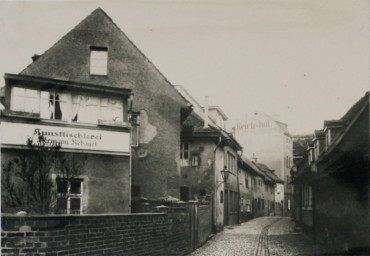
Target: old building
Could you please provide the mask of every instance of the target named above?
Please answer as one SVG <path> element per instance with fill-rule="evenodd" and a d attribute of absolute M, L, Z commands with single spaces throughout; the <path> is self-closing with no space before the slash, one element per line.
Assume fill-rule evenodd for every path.
<path fill-rule="evenodd" d="M 307 134 L 303 135 L 293 135 L 293 146 L 294 164 L 291 172 L 294 179 L 292 180 L 294 187 L 294 217 L 299 226 L 305 229 L 305 231 L 310 232 L 312 231 L 313 216 L 312 215 L 312 188 L 311 183 L 309 177 L 309 166 L 310 164 L 308 160 L 309 155 L 308 150 L 312 144 L 314 136 L 313 134 Z M 319 131 L 315 132 L 316 135 Z"/>
<path fill-rule="evenodd" d="M 259 185 L 258 180 L 263 179 L 264 177 L 264 173 L 260 171 L 254 163 L 242 155 L 239 160 L 239 165 L 238 163 L 239 170 L 240 204 L 240 217 L 241 223 L 248 220 L 254 218 L 257 212 L 258 208 L 258 196 L 257 189 Z"/>
<path fill-rule="evenodd" d="M 259 162 L 263 163 L 273 170 L 276 175 L 282 180 L 284 180 L 284 184 L 278 183 L 275 192 L 275 204 L 279 207 L 283 207 L 283 211 L 282 209 L 275 208 L 277 214 L 290 215 L 293 205 L 293 188 L 290 181 L 290 168 L 292 167 L 293 161 L 292 137 L 289 132 L 287 124 L 280 122 L 276 118 L 260 112 L 256 112 L 253 116 L 248 116 L 244 119 L 233 121 L 232 124 L 236 139 L 240 142 L 243 147 L 245 148 L 243 152 L 248 159 L 258 158 Z"/>
<path fill-rule="evenodd" d="M 238 153 L 242 148 L 232 135 L 224 130 L 225 126 L 226 116 L 219 107 L 214 107 L 208 108 L 207 102 L 203 108 L 181 85 L 176 87 L 189 101 L 193 107 L 193 111 L 187 118 L 183 124 L 182 139 L 180 156 L 181 160 L 181 188 L 180 199 L 184 201 L 192 200 L 207 201 L 213 204 L 213 225 L 215 230 L 221 230 L 224 225 L 232 225 L 239 222 L 239 205 L 238 170 L 237 163 Z M 225 184 L 221 172 L 226 169 L 230 174 Z"/>
<path fill-rule="evenodd" d="M 3 164 L 24 152 L 27 139 L 35 135 L 42 134 L 51 142 L 55 142 L 61 145 L 61 154 L 68 155 L 84 163 L 83 172 L 72 180 L 63 180 L 56 174 L 52 175 L 56 188 L 58 209 L 63 213 L 124 213 L 130 212 L 131 149 L 129 119 L 132 90 L 140 70 L 132 67 L 139 64 L 131 56 L 137 51 L 115 24 L 101 9 L 97 9 L 40 56 L 35 55 L 31 64 L 18 74 L 5 74 L 5 108 L 2 112 L 1 133 L 1 155 Z M 66 189 L 68 198 L 59 198 L 59 193 Z M 1 199 L 6 200 L 7 195 L 3 193 Z M 15 209 L 2 209 L 7 212 Z M 68 184 L 68 190 L 62 184 Z"/>
<path fill-rule="evenodd" d="M 369 209 L 369 92 L 352 106 L 340 120 L 325 121 L 323 130 L 315 131 L 312 143 L 308 148 L 305 163 L 297 166 L 297 170 L 294 170 L 294 183 L 300 188 L 301 210 L 298 215 L 302 223 L 311 227 L 315 240 L 326 243 L 333 251 L 340 251 L 353 250 L 368 246 L 369 240 L 369 226 L 367 222 Z"/>

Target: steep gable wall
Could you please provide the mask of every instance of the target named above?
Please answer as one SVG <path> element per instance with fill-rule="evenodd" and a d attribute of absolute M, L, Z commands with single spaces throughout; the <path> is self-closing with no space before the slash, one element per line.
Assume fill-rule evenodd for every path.
<path fill-rule="evenodd" d="M 170 194 L 177 197 L 179 172 L 178 164 L 180 143 L 181 123 L 180 114 L 181 108 L 187 106 L 187 102 L 159 71 L 137 48 L 101 9 L 97 9 L 61 39 L 38 59 L 21 72 L 20 74 L 40 77 L 131 89 L 134 94 L 134 101 L 133 110 L 141 112 L 140 137 L 141 142 L 140 147 L 134 149 L 132 153 L 132 185 L 140 186 L 141 196 L 155 198 Z M 103 76 L 90 75 L 90 46 L 108 47 L 108 76 Z"/>

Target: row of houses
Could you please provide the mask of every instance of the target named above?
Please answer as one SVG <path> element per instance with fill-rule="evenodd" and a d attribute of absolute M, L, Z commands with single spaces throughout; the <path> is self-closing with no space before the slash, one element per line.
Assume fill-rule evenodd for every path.
<path fill-rule="evenodd" d="M 212 226 L 216 230 L 257 216 L 282 213 L 281 198 L 285 192 L 275 189 L 285 182 L 265 165 L 255 159 L 249 160 L 242 155 L 242 147 L 232 134 L 226 131 L 225 123 L 228 118 L 218 106 L 200 106 L 183 87 L 172 85 L 163 75 L 127 37 L 103 10 L 98 8 L 45 52 L 32 57 L 33 62 L 18 74 L 5 74 L 5 86 L 3 90 L 1 120 L 1 159 L 3 167 L 7 167 L 14 159 L 29 154 L 28 139 L 43 136 L 50 142 L 57 142 L 61 147 L 57 153 L 74 163 L 83 163 L 82 172 L 72 179 L 59 177 L 55 165 L 51 176 L 56 203 L 45 210 L 46 213 L 54 213 L 54 208 L 60 213 L 71 214 L 134 213 L 148 211 L 148 207 L 159 203 L 195 201 L 212 206 Z M 13 213 L 24 210 L 24 199 L 34 193 L 25 190 L 21 199 L 17 201 L 13 193 L 18 192 L 9 184 L 2 185 L 2 213 Z M 9 171 L 5 180 L 21 186 L 25 180 Z M 36 209 L 28 209 L 29 213 L 37 213 Z M 22 170 L 31 170 L 26 166 L 20 166 Z"/>
<path fill-rule="evenodd" d="M 369 112 L 369 91 L 357 102 L 338 120 L 326 120 L 323 125 L 323 129 L 315 130 L 313 134 L 295 136 L 294 151 L 295 164 L 292 169 L 292 173 L 295 195 L 295 218 L 298 224 L 318 242 L 324 243 L 331 247 L 332 251 L 346 251 L 350 249 L 355 250 L 368 247 L 369 243 Z"/>

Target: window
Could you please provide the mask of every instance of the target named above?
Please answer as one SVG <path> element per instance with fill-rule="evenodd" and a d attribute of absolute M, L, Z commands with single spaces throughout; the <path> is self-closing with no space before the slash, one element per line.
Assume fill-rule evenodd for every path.
<path fill-rule="evenodd" d="M 17 87 L 12 87 L 11 98 L 11 110 L 24 112 L 35 113 L 39 113 L 39 94 L 37 90 Z"/>
<path fill-rule="evenodd" d="M 16 87 L 12 87 L 11 102 L 11 109 L 15 111 L 34 113 L 40 113 L 40 117 L 43 119 L 67 121 L 68 122 L 75 122 L 96 124 L 100 121 L 105 122 L 124 122 L 124 108 L 123 99 L 118 97 L 102 97 L 97 95 L 83 94 L 77 94 L 55 91 L 43 91 Z"/>
<path fill-rule="evenodd" d="M 136 147 L 138 147 L 140 143 L 140 119 L 139 112 L 131 112 L 129 119 L 131 124 L 131 146 Z"/>
<path fill-rule="evenodd" d="M 291 162 L 292 158 L 288 156 L 286 156 L 286 167 L 288 168 L 292 167 L 291 164 Z"/>
<path fill-rule="evenodd" d="M 288 210 L 292 209 L 291 208 L 290 201 L 289 199 L 287 200 L 288 204 Z"/>
<path fill-rule="evenodd" d="M 319 140 L 316 140 L 315 144 L 314 145 L 315 159 L 317 159 L 319 155 Z"/>
<path fill-rule="evenodd" d="M 108 49 L 104 47 L 90 47 L 90 74 L 93 75 L 107 75 L 108 70 L 107 66 L 108 60 Z"/>
<path fill-rule="evenodd" d="M 191 160 L 192 164 L 190 165 L 195 166 L 199 166 L 199 155 L 197 154 L 192 154 L 192 159 Z"/>
<path fill-rule="evenodd" d="M 291 176 L 287 176 L 286 179 L 287 188 L 291 189 L 290 188 L 292 187 L 291 182 Z"/>
<path fill-rule="evenodd" d="M 245 186 L 248 190 L 249 186 L 249 180 L 247 177 L 245 180 Z"/>
<path fill-rule="evenodd" d="M 188 165 L 189 155 L 189 144 L 187 143 L 181 143 L 180 148 L 180 156 L 181 162 L 183 166 L 187 166 Z"/>
<path fill-rule="evenodd" d="M 131 187 L 131 196 L 134 197 L 140 197 L 141 195 L 140 186 L 134 185 Z"/>
<path fill-rule="evenodd" d="M 331 129 L 327 129 L 326 136 L 326 150 L 328 148 L 331 142 Z"/>
<path fill-rule="evenodd" d="M 246 201 L 246 210 L 247 212 L 251 212 L 251 202 L 248 198 Z"/>
<path fill-rule="evenodd" d="M 183 186 L 181 187 L 180 188 L 180 199 L 181 201 L 185 201 L 185 202 L 189 201 L 189 187 Z"/>
<path fill-rule="evenodd" d="M 309 208 L 312 207 L 312 187 L 307 185 L 305 185 L 303 189 L 302 198 L 303 196 L 302 200 L 304 209 L 305 208 Z"/>
<path fill-rule="evenodd" d="M 268 192 L 268 186 L 269 185 L 265 184 L 265 192 Z"/>
<path fill-rule="evenodd" d="M 57 190 L 57 212 L 67 214 L 82 214 L 82 207 L 83 185 L 83 179 L 74 179 L 56 178 Z"/>
<path fill-rule="evenodd" d="M 223 203 L 224 201 L 224 194 L 222 190 L 220 192 L 220 203 Z"/>
<path fill-rule="evenodd" d="M 55 92 L 41 91 L 41 106 L 40 117 L 44 119 L 69 121 L 68 120 L 70 111 L 70 95 L 63 93 Z"/>
<path fill-rule="evenodd" d="M 236 171 L 236 157 L 232 154 L 229 152 L 227 152 L 227 156 L 226 163 L 227 170 L 228 170 L 233 173 L 237 172 Z"/>

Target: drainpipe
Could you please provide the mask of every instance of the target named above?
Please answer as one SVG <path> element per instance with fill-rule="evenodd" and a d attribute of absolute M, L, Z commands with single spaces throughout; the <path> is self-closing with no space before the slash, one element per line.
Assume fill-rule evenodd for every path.
<path fill-rule="evenodd" d="M 205 100 L 204 113 L 204 128 L 208 128 L 208 96 L 205 96 Z"/>
<path fill-rule="evenodd" d="M 239 170 L 239 168 L 237 167 L 237 193 L 238 199 L 237 216 L 237 222 L 238 224 L 242 223 L 240 222 L 241 206 L 240 208 L 241 200 L 240 190 L 239 173 L 240 175 Z M 239 154 L 240 160 L 243 153 L 242 149 L 241 151 L 237 151 L 238 156 Z M 238 159 L 237 161 L 237 165 L 238 167 Z"/>
<path fill-rule="evenodd" d="M 216 173 L 216 156 L 217 150 L 222 141 L 221 136 L 219 136 L 219 140 L 214 150 L 214 159 L 213 163 L 214 175 L 214 183 L 216 187 L 215 187 L 213 203 L 212 217 L 213 227 L 213 233 L 217 233 L 217 191 L 218 187 Z"/>

